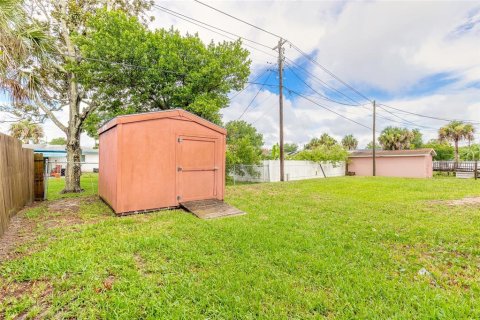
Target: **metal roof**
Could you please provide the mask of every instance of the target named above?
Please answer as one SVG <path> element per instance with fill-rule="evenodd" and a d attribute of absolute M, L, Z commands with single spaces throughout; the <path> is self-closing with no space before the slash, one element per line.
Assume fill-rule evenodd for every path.
<path fill-rule="evenodd" d="M 23 144 L 23 148 L 29 149 L 33 149 L 35 154 L 36 153 L 41 153 L 46 157 L 59 157 L 66 156 L 66 146 L 64 145 L 59 145 L 37 144 Z M 83 156 L 85 154 L 98 154 L 98 149 L 96 149 L 88 147 L 81 147 L 82 152 Z"/>

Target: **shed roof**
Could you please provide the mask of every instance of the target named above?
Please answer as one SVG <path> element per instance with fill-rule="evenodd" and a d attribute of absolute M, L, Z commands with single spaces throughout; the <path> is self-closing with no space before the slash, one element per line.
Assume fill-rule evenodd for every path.
<path fill-rule="evenodd" d="M 404 150 L 376 150 L 376 157 L 397 157 L 426 156 L 430 155 L 435 156 L 436 152 L 430 148 L 422 148 L 424 149 Z M 372 157 L 373 151 L 371 150 L 358 150 L 352 151 L 349 155 L 349 157 Z"/>
<path fill-rule="evenodd" d="M 167 110 L 151 112 L 133 114 L 129 115 L 124 115 L 118 116 L 104 124 L 98 131 L 99 135 L 106 131 L 114 127 L 119 124 L 131 123 L 143 121 L 154 120 L 164 118 L 173 118 L 182 117 L 189 120 L 197 123 L 220 133 L 225 135 L 227 133 L 226 129 L 213 123 L 194 114 L 189 112 L 182 109 L 170 109 L 172 110 Z"/>

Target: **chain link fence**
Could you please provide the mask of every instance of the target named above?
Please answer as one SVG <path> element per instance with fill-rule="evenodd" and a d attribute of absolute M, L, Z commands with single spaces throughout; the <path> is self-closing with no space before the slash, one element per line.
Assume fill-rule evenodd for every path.
<path fill-rule="evenodd" d="M 65 186 L 65 174 L 68 162 L 64 161 L 53 160 L 45 159 L 44 176 L 45 199 L 55 199 L 60 197 L 61 193 Z M 72 162 L 72 164 L 79 164 L 81 169 L 81 186 L 87 194 L 91 194 L 98 195 L 98 174 L 99 162 Z"/>

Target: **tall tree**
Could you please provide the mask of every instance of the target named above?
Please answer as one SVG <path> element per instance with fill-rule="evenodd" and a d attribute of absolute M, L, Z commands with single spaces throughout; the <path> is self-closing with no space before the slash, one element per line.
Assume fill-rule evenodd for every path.
<path fill-rule="evenodd" d="M 81 63 L 83 57 L 79 48 L 74 42 L 74 36 L 85 33 L 87 18 L 95 13 L 99 8 L 120 9 L 131 15 L 142 15 L 150 6 L 150 1 L 134 0 L 129 1 L 119 0 L 86 1 L 66 0 L 50 1 L 46 0 L 29 1 L 32 11 L 44 27 L 49 38 L 53 40 L 55 52 L 49 55 L 48 59 L 36 60 L 32 65 L 25 62 L 17 70 L 29 69 L 28 82 L 20 81 L 24 89 L 31 89 L 28 97 L 31 108 L 34 112 L 48 118 L 66 134 L 67 163 L 64 192 L 82 192 L 80 185 L 80 160 L 81 156 L 80 143 L 83 122 L 96 108 L 91 99 L 96 88 L 83 86 L 79 81 L 76 66 Z M 69 117 L 67 124 L 62 123 L 55 112 L 66 109 Z M 19 107 L 15 106 L 11 112 L 19 112 Z M 22 75 L 17 75 L 20 80 Z"/>
<path fill-rule="evenodd" d="M 436 139 L 432 139 L 422 146 L 425 148 L 433 148 L 436 154 L 434 157 L 434 160 L 453 160 L 454 158 L 454 147 L 447 141 L 441 141 Z"/>
<path fill-rule="evenodd" d="M 51 145 L 66 145 L 67 142 L 65 138 L 63 137 L 56 137 L 58 138 L 54 138 L 48 143 Z"/>
<path fill-rule="evenodd" d="M 423 147 L 423 135 L 420 131 L 419 129 L 413 129 L 412 131 L 413 137 L 411 141 L 411 149 L 419 149 Z"/>
<path fill-rule="evenodd" d="M 343 138 L 341 143 L 346 150 L 353 150 L 357 149 L 358 145 L 358 141 L 352 134 L 348 134 L 350 135 L 347 135 Z"/>
<path fill-rule="evenodd" d="M 256 128 L 244 121 L 238 120 L 226 123 L 227 135 L 227 165 L 227 172 L 231 172 L 235 171 L 236 174 L 244 175 L 246 173 L 250 171 L 237 165 L 254 165 L 259 164 L 262 158 L 263 135 L 257 132 Z"/>
<path fill-rule="evenodd" d="M 371 141 L 366 145 L 366 149 L 368 150 L 372 150 L 373 149 L 373 145 Z M 376 150 L 381 150 L 382 148 L 382 147 L 379 143 L 375 143 Z"/>
<path fill-rule="evenodd" d="M 469 141 L 469 143 L 473 140 L 473 136 L 475 131 L 474 127 L 470 124 L 459 121 L 452 121 L 444 127 L 439 128 L 439 139 L 442 141 L 452 141 L 454 144 L 455 158 L 455 162 L 459 162 L 459 142 L 465 139 Z"/>
<path fill-rule="evenodd" d="M 99 123 L 120 114 L 182 108 L 218 124 L 222 123 L 219 110 L 229 104 L 228 93 L 232 90 L 241 89 L 247 80 L 249 73 L 248 51 L 243 49 L 240 41 L 204 44 L 197 35 L 181 35 L 176 29 L 151 31 L 134 18 L 129 17 L 123 13 L 102 10 L 88 20 L 86 33 L 75 39 L 86 58 L 78 66 L 80 81 L 86 85 L 97 88 L 93 101 L 99 107 L 87 120 L 89 134 L 94 137 Z M 105 57 L 115 65 L 104 62 Z M 125 62 L 131 67 L 125 69 Z"/>
<path fill-rule="evenodd" d="M 185 48 L 186 43 L 172 40 L 163 45 L 167 31 L 159 31 L 150 36 L 141 38 L 142 24 L 147 19 L 145 12 L 150 8 L 151 2 L 147 0 L 109 0 L 91 1 L 61 0 L 54 2 L 39 0 L 31 2 L 36 12 L 41 13 L 41 18 L 50 36 L 54 40 L 57 52 L 51 56 L 47 63 L 40 63 L 31 69 L 39 89 L 30 99 L 33 103 L 35 109 L 52 120 L 65 134 L 67 142 L 67 166 L 64 192 L 80 192 L 80 134 L 85 129 L 86 121 L 93 115 L 95 111 L 103 106 L 107 116 L 111 115 L 107 108 L 115 109 L 113 113 L 128 113 L 142 111 L 142 104 L 160 109 L 162 105 L 169 103 L 164 92 L 169 92 L 180 99 L 170 104 L 176 107 L 188 108 L 198 114 L 207 113 L 213 109 L 218 111 L 218 106 L 226 104 L 225 99 L 215 104 L 209 98 L 218 87 L 227 91 L 231 88 L 225 85 L 230 79 L 230 74 L 220 73 L 216 82 L 204 82 L 204 78 L 215 77 L 217 69 L 203 70 L 203 74 L 194 68 L 181 68 L 180 62 L 202 66 L 206 56 L 192 46 Z M 217 47 L 213 45 L 209 55 L 211 62 L 218 55 L 218 69 L 226 66 L 229 62 L 221 62 L 222 50 L 226 45 Z M 68 111 L 68 121 L 65 125 L 56 117 L 56 111 L 64 109 Z M 195 86 L 186 86 L 184 82 L 194 76 Z M 189 95 L 202 98 L 186 101 L 180 98 Z M 247 65 L 244 79 L 248 77 L 249 70 Z M 244 82 L 238 81 L 235 85 L 242 86 Z M 181 38 L 173 29 L 170 33 L 176 34 Z M 239 44 L 237 50 L 243 52 Z M 111 103 L 105 103 L 111 97 Z M 136 25 L 141 27 L 129 29 Z M 122 50 L 116 50 L 117 45 Z M 199 57 L 195 61 L 192 57 Z"/>
<path fill-rule="evenodd" d="M 305 160 L 317 162 L 326 161 L 332 161 L 336 162 L 341 161 L 346 161 L 348 158 L 348 152 L 343 147 L 338 144 L 328 146 L 328 145 L 323 144 L 311 149 L 306 149 L 301 151 L 293 156 L 292 159 L 297 160 Z"/>
<path fill-rule="evenodd" d="M 284 150 L 286 154 L 292 154 L 298 151 L 298 145 L 294 143 L 285 143 L 284 146 Z"/>
<path fill-rule="evenodd" d="M 39 140 L 44 137 L 43 128 L 39 125 L 28 120 L 21 120 L 21 121 L 11 124 L 9 131 L 12 136 L 20 140 L 26 144 L 30 142 L 37 144 L 41 141 Z"/>
<path fill-rule="evenodd" d="M 410 149 L 411 143 L 414 137 L 414 135 L 411 131 L 406 128 L 402 128 L 389 126 L 384 129 L 379 136 L 378 140 L 384 150 L 401 150 Z"/>
<path fill-rule="evenodd" d="M 38 88 L 37 79 L 32 71 L 32 69 L 49 59 L 49 54 L 53 49 L 53 43 L 47 34 L 44 25 L 34 20 L 28 15 L 23 1 L 19 0 L 0 0 L 0 92 L 6 92 L 11 99 L 11 105 L 7 106 L 0 106 L 0 111 L 7 111 L 17 118 L 15 121 L 23 119 L 30 119 L 42 116 L 36 109 L 31 107 L 28 99 L 33 96 Z"/>
<path fill-rule="evenodd" d="M 312 138 L 309 143 L 307 143 L 303 148 L 309 150 L 314 149 L 322 145 L 329 147 L 330 147 L 335 145 L 339 143 L 332 137 L 328 134 L 327 133 L 323 133 L 320 137 L 321 138 Z"/>

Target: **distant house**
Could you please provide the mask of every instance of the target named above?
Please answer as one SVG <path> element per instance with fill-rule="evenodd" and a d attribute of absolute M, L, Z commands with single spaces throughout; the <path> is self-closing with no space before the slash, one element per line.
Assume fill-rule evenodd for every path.
<path fill-rule="evenodd" d="M 43 153 L 44 158 L 48 159 L 49 166 L 49 170 L 54 170 L 55 168 L 66 169 L 67 159 L 66 146 L 64 145 L 33 144 L 24 144 L 23 146 L 24 148 L 33 149 L 35 153 Z M 81 166 L 82 172 L 93 172 L 95 168 L 98 169 L 99 157 L 98 149 L 95 149 L 86 147 L 82 147 L 81 162 Z"/>
<path fill-rule="evenodd" d="M 437 153 L 432 149 L 418 149 L 414 150 L 380 150 L 376 151 L 376 176 L 422 178 L 431 178 L 433 175 L 433 157 Z M 358 176 L 372 176 L 373 169 L 372 160 L 372 150 L 361 150 L 359 151 L 352 151 L 349 156 L 348 171 Z"/>

